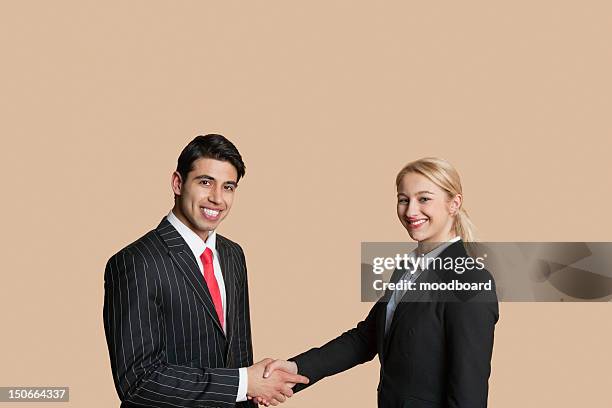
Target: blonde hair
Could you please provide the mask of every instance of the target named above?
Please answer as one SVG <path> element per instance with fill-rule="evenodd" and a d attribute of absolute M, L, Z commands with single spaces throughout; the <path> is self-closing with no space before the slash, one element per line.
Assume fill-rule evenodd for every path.
<path fill-rule="evenodd" d="M 423 175 L 447 193 L 450 200 L 459 193 L 463 196 L 461 183 L 459 175 L 455 168 L 447 161 L 441 158 L 427 157 L 409 163 L 401 169 L 396 178 L 396 187 L 398 187 L 405 175 L 409 173 L 417 173 Z M 475 232 L 475 228 L 467 212 L 464 208 L 462 199 L 462 203 L 455 216 L 453 227 L 453 231 L 465 242 L 471 242 L 476 241 Z"/>

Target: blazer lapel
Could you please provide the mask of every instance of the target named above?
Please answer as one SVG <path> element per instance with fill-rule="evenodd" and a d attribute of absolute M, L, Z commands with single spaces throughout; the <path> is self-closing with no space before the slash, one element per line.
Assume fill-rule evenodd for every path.
<path fill-rule="evenodd" d="M 168 253 L 171 258 L 177 267 L 184 275 L 187 281 L 195 292 L 198 298 L 203 304 L 206 311 L 219 330 L 225 335 L 216 312 L 211 296 L 202 274 L 192 252 L 184 240 L 175 228 L 171 225 L 169 221 L 164 217 L 157 229 L 159 234 L 168 247 Z"/>
<path fill-rule="evenodd" d="M 402 316 L 409 310 L 411 304 L 420 300 L 430 302 L 437 298 L 433 293 L 417 290 L 416 290 L 414 291 L 407 291 L 398 303 L 388 332 L 384 340 L 384 350 L 386 350 L 394 330 L 402 320 Z M 438 256 L 440 258 L 466 256 L 467 254 L 463 245 L 463 241 L 460 240 L 453 243 L 443 250 Z M 431 270 L 425 270 L 417 280 L 417 286 L 419 282 L 439 282 L 440 280 L 439 271 L 433 267 Z M 429 299 L 422 299 L 426 296 L 429 296 Z M 395 279 L 400 280 L 401 276 Z"/>
<path fill-rule="evenodd" d="M 386 312 L 388 301 L 388 297 L 386 294 L 379 302 L 379 309 L 377 312 L 377 340 L 379 359 L 382 366 L 384 364 L 385 336 Z"/>
<path fill-rule="evenodd" d="M 385 337 L 384 346 L 385 353 L 395 330 L 398 325 L 402 320 L 402 316 L 409 310 L 412 303 L 417 301 L 423 297 L 423 292 L 419 291 L 407 291 L 398 303 L 395 310 L 388 332 Z M 424 281 L 427 277 L 427 271 L 424 271 L 417 281 Z"/>
<path fill-rule="evenodd" d="M 384 358 L 387 346 L 389 336 L 385 334 L 387 311 L 388 303 L 393 293 L 391 290 L 387 290 L 384 295 L 379 301 L 381 304 L 377 321 L 378 325 L 377 331 L 378 333 L 378 343 L 380 346 L 379 352 L 381 364 L 384 364 Z M 398 282 L 404 273 L 404 271 L 400 269 L 395 269 L 389 281 L 394 283 Z M 397 318 L 393 317 L 392 325 Z M 399 305 L 396 305 L 396 313 Z M 389 329 L 389 334 L 391 331 L 391 326 Z"/>
<path fill-rule="evenodd" d="M 226 332 L 228 340 L 231 343 L 235 319 L 236 305 L 235 307 L 236 297 L 236 286 L 234 264 L 235 260 L 232 256 L 231 251 L 225 241 L 225 238 L 218 234 L 217 235 L 217 251 L 224 281 L 226 296 L 225 312 L 226 318 Z M 228 347 L 228 353 L 229 351 L 231 347 Z"/>

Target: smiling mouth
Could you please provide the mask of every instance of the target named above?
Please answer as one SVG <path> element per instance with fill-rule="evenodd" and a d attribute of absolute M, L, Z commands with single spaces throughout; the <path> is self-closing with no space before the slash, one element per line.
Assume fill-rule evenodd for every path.
<path fill-rule="evenodd" d="M 219 217 L 221 210 L 208 208 L 204 207 L 201 207 L 202 213 L 206 219 L 211 220 L 215 220 L 219 219 Z"/>
<path fill-rule="evenodd" d="M 420 228 L 423 225 L 429 220 L 427 219 L 418 219 L 416 220 L 408 220 L 408 224 L 409 228 L 414 229 Z"/>

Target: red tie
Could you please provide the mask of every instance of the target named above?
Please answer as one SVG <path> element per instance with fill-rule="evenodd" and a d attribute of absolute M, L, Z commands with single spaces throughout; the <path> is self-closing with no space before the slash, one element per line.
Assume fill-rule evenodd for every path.
<path fill-rule="evenodd" d="M 222 327 L 224 327 L 224 315 L 219 286 L 215 276 L 214 271 L 212 252 L 210 248 L 206 248 L 204 252 L 201 254 L 200 258 L 202 262 L 204 271 L 204 279 L 207 285 L 213 301 L 215 309 Z"/>

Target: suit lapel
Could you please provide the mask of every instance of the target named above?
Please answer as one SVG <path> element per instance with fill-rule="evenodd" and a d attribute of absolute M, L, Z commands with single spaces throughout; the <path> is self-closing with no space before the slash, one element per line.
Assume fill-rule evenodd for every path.
<path fill-rule="evenodd" d="M 384 339 L 384 345 L 383 349 L 385 352 L 395 329 L 402 320 L 402 316 L 410 310 L 413 303 L 419 301 L 435 301 L 431 293 L 423 291 L 407 291 L 398 303 L 388 332 Z M 462 239 L 450 245 L 441 252 L 437 257 L 444 258 L 448 257 L 455 258 L 462 256 L 467 256 Z M 417 280 L 417 282 L 433 282 L 440 281 L 440 271 L 434 268 L 423 272 L 421 276 Z M 424 299 L 425 296 L 429 296 L 429 299 Z M 400 276 L 395 279 L 398 280 L 402 277 Z M 384 325 L 383 330 L 384 333 Z"/>
<path fill-rule="evenodd" d="M 225 286 L 226 298 L 225 310 L 226 320 L 226 331 L 228 340 L 231 344 L 234 322 L 235 324 L 236 300 L 236 283 L 235 279 L 236 273 L 234 266 L 235 259 L 232 255 L 231 250 L 227 244 L 226 239 L 217 233 L 217 251 Z M 230 349 L 228 346 L 228 353 Z"/>
<path fill-rule="evenodd" d="M 378 344 L 381 345 L 379 353 L 381 362 L 383 364 L 386 350 L 387 346 L 387 340 L 389 336 L 385 334 L 386 323 L 387 309 L 388 303 L 393 293 L 391 290 L 387 290 L 382 298 L 380 299 L 381 305 L 379 312 L 378 320 Z M 400 269 L 396 269 L 391 276 L 390 282 L 397 283 L 404 273 L 404 271 Z M 396 320 L 394 316 L 392 323 Z M 391 327 L 388 332 L 391 333 Z M 397 306 L 396 311 L 397 313 Z"/>
<path fill-rule="evenodd" d="M 401 299 L 396 306 L 392 321 L 387 334 L 384 340 L 384 352 L 386 353 L 390 341 L 397 327 L 402 320 L 404 314 L 410 310 L 413 303 L 417 301 L 423 297 L 423 292 L 419 291 L 408 291 Z M 424 281 L 427 277 L 427 272 L 425 272 L 419 277 L 418 281 L 420 282 Z"/>
<path fill-rule="evenodd" d="M 193 254 L 184 240 L 175 228 L 170 224 L 168 220 L 164 217 L 157 229 L 157 231 L 167 246 L 169 255 L 177 267 L 184 275 L 187 281 L 195 292 L 198 298 L 203 304 L 206 311 L 219 330 L 225 335 L 214 307 L 211 295 L 205 282 L 196 260 Z"/>
<path fill-rule="evenodd" d="M 388 297 L 386 294 L 379 302 L 379 309 L 377 312 L 377 338 L 378 352 L 380 359 L 382 365 L 384 361 L 385 339 L 386 311 L 388 301 Z"/>

